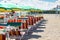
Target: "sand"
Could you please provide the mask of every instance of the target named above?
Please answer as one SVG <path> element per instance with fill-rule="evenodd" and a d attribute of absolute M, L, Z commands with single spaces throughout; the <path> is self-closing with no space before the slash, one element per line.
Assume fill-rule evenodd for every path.
<path fill-rule="evenodd" d="M 23 40 L 60 40 L 60 14 L 43 14 L 45 20 L 40 24 L 39 23 L 39 27 L 38 25 L 36 29 L 32 31 L 32 33 L 26 36 L 25 37 Z"/>
<path fill-rule="evenodd" d="M 27 40 L 60 40 L 60 14 L 43 14 L 44 18 L 48 21 L 45 21 L 41 24 L 43 25 L 38 26 L 38 28 L 34 31 L 33 32 L 30 36 L 31 37 Z M 40 28 L 39 29 L 39 27 L 40 27 Z"/>

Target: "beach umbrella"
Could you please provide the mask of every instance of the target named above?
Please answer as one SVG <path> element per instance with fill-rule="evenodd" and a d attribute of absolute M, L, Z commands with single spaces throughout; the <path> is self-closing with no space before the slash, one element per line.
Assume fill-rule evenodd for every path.
<path fill-rule="evenodd" d="M 14 4 L 10 3 L 0 3 L 0 7 L 9 9 L 13 8 L 17 8 L 18 7 Z"/>
<path fill-rule="evenodd" d="M 18 7 L 14 4 L 5 4 L 9 7 L 7 8 L 16 8 Z"/>
<path fill-rule="evenodd" d="M 6 11 L 5 10 L 5 9 L 3 5 L 1 3 L 0 6 L 0 12 Z"/>
<path fill-rule="evenodd" d="M 18 5 L 17 4 L 18 8 L 19 8 L 24 11 L 26 11 L 27 9 L 27 11 L 31 9 L 33 7 L 30 6 Z"/>
<path fill-rule="evenodd" d="M 19 10 L 19 8 L 16 8 L 18 7 L 14 4 L 10 3 L 3 3 L 5 4 L 1 3 L 0 4 L 0 8 L 2 8 L 7 12 L 11 12 L 11 10 Z"/>
<path fill-rule="evenodd" d="M 6 10 L 8 7 L 6 4 L 0 3 L 0 11 L 2 12 L 6 12 L 8 10 Z"/>

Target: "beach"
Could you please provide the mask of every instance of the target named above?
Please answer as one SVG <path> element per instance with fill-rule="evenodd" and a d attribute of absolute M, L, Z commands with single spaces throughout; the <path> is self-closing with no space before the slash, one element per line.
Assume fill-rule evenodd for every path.
<path fill-rule="evenodd" d="M 30 37 L 26 40 L 60 40 L 60 14 L 43 14 L 44 18 L 46 21 L 43 22 L 42 25 L 38 26 L 36 30 L 33 30 L 33 33 L 27 37 Z"/>

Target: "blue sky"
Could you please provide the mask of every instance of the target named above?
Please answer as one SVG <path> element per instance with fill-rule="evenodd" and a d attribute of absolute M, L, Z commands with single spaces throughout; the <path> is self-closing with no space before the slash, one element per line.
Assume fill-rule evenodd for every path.
<path fill-rule="evenodd" d="M 5 3 L 5 1 L 6 1 L 7 4 L 10 3 L 21 5 L 26 6 L 30 6 L 34 8 L 37 8 L 43 10 L 49 10 L 57 6 L 58 5 L 60 5 L 60 0 L 5 0 L 0 0 L 0 3 Z"/>
<path fill-rule="evenodd" d="M 2 0 L 0 0 L 1 3 Z"/>
<path fill-rule="evenodd" d="M 52 2 L 56 2 L 58 0 L 41 0 L 41 1 Z"/>

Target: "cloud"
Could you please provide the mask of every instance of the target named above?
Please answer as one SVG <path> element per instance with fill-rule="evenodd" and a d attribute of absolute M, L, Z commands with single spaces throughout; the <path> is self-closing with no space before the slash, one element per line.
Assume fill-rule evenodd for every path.
<path fill-rule="evenodd" d="M 20 5 L 27 6 L 32 6 L 30 7 L 37 8 L 43 10 L 49 10 L 57 6 L 58 5 L 60 5 L 60 0 L 54 2 L 50 2 L 38 0 L 3 0 L 5 1 L 0 2 L 0 3 L 4 3 L 6 1 L 6 3 L 11 3 Z"/>

